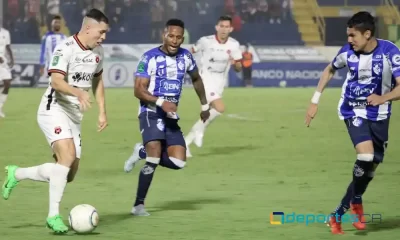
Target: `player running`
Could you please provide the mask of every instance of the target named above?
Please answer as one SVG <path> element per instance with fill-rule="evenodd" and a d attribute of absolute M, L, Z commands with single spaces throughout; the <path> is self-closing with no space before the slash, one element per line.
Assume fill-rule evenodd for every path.
<path fill-rule="evenodd" d="M 45 72 L 48 68 L 49 67 L 51 58 L 55 48 L 60 42 L 67 38 L 65 35 L 60 32 L 61 30 L 61 17 L 59 16 L 54 16 L 51 25 L 52 29 L 45 34 L 42 39 L 41 47 L 40 60 L 40 76 L 43 76 Z"/>
<path fill-rule="evenodd" d="M 55 163 L 47 163 L 37 166 L 25 168 L 20 168 L 14 165 L 10 165 L 5 168 L 7 176 L 2 188 L 2 195 L 5 200 L 9 199 L 11 192 L 21 180 L 30 179 L 36 181 L 49 182 L 50 187 L 49 211 L 47 221 L 47 226 L 57 233 L 64 233 L 68 231 L 68 227 L 64 223 L 59 212 L 59 206 L 67 183 L 72 181 L 78 169 L 81 153 L 81 123 L 84 113 L 90 106 L 90 99 L 88 91 L 92 88 L 99 107 L 98 131 L 104 130 L 107 125 L 107 119 L 105 105 L 104 87 L 102 78 L 103 66 L 103 49 L 100 44 L 104 41 L 108 27 L 108 19 L 100 10 L 92 9 L 86 14 L 80 32 L 68 38 L 56 46 L 48 72 L 50 76 L 50 85 L 42 98 L 37 115 L 38 123 L 54 153 Z"/>
<path fill-rule="evenodd" d="M 228 35 L 233 31 L 231 16 L 221 16 L 216 26 L 216 34 L 200 38 L 192 48 L 192 52 L 200 54 L 200 74 L 204 82 L 207 100 L 211 107 L 210 114 L 210 118 L 205 122 L 198 120 L 191 129 L 189 133 L 185 138 L 187 146 L 187 156 L 191 157 L 189 146 L 193 141 L 198 147 L 202 147 L 203 138 L 206 127 L 216 118 L 224 112 L 225 108 L 222 98 L 225 85 L 227 81 L 230 65 L 234 66 L 235 71 L 239 72 L 242 68 L 241 60 L 242 58 L 242 54 L 239 42 Z"/>
<path fill-rule="evenodd" d="M 6 117 L 3 111 L 3 107 L 7 100 L 9 92 L 11 86 L 12 76 L 11 70 L 14 65 L 14 59 L 13 54 L 11 48 L 11 42 L 10 35 L 9 31 L 3 28 L 0 28 L 0 83 L 3 83 L 3 89 L 0 84 L 0 118 Z"/>
<path fill-rule="evenodd" d="M 332 62 L 325 68 L 307 111 L 305 122 L 308 127 L 316 115 L 321 94 L 336 71 L 347 66 L 348 73 L 342 89 L 342 94 L 338 106 L 339 118 L 344 121 L 357 154 L 357 159 L 354 166 L 352 182 L 348 186 L 347 191 L 341 202 L 329 219 L 332 234 L 343 234 L 341 223 L 341 218 L 350 208 L 352 213 L 360 220 L 353 223 L 354 227 L 359 230 L 365 229 L 365 220 L 363 214 L 362 196 L 366 190 L 368 185 L 373 178 L 378 164 L 382 163 L 388 140 L 388 132 L 392 101 L 400 98 L 400 51 L 392 42 L 374 38 L 375 26 L 374 18 L 367 12 L 358 12 L 348 20 L 347 26 L 348 44 L 342 47 Z"/>
<path fill-rule="evenodd" d="M 163 37 L 163 45 L 159 47 L 151 49 L 144 54 L 138 65 L 136 73 L 134 92 L 135 96 L 140 100 L 139 118 L 143 144 L 137 144 L 133 155 L 125 164 L 125 171 L 129 173 L 139 159 L 147 159 L 140 172 L 136 200 L 131 212 L 133 215 L 144 216 L 151 215 L 144 209 L 144 202 L 155 171 L 158 165 L 172 169 L 183 169 L 186 163 L 186 146 L 184 138 L 178 123 L 177 106 L 180 100 L 181 92 L 185 74 L 187 73 L 191 76 L 193 84 L 202 105 L 201 108 L 200 118 L 205 121 L 209 118 L 210 114 L 203 83 L 192 55 L 189 51 L 180 47 L 184 39 L 184 23 L 178 19 L 170 19 L 166 24 L 166 26 Z"/>

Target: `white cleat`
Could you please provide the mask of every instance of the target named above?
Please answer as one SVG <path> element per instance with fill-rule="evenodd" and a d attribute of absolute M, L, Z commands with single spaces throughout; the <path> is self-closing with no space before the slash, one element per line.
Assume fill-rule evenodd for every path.
<path fill-rule="evenodd" d="M 128 160 L 125 161 L 124 167 L 124 171 L 128 173 L 131 172 L 135 165 L 140 160 L 139 152 L 143 145 L 141 143 L 138 143 L 134 146 L 134 150 L 131 156 Z"/>
<path fill-rule="evenodd" d="M 0 110 L 0 118 L 5 118 L 5 114 Z"/>
<path fill-rule="evenodd" d="M 195 136 L 194 142 L 196 146 L 200 148 L 201 146 L 202 148 L 204 133 L 199 131 L 196 131 Z"/>
<path fill-rule="evenodd" d="M 186 146 L 186 156 L 187 158 L 191 158 L 192 156 L 192 155 L 189 149 L 189 146 Z"/>
<path fill-rule="evenodd" d="M 141 205 L 138 205 L 132 208 L 131 213 L 132 215 L 137 216 L 150 216 L 150 215 L 145 209 L 144 205 L 143 204 L 139 204 Z"/>

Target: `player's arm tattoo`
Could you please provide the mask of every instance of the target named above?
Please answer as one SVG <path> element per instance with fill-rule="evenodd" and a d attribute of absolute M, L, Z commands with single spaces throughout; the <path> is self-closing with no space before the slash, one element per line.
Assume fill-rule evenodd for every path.
<path fill-rule="evenodd" d="M 104 83 L 102 77 L 102 75 L 98 76 L 93 78 L 92 90 L 95 97 L 98 105 L 99 107 L 99 112 L 102 113 L 106 113 L 105 102 L 105 96 Z"/>
<path fill-rule="evenodd" d="M 135 80 L 134 91 L 134 96 L 140 100 L 146 102 L 151 103 L 155 103 L 158 99 L 158 98 L 152 95 L 148 90 L 148 88 L 150 80 L 149 78 L 141 77 L 137 76 Z"/>
<path fill-rule="evenodd" d="M 189 72 L 189 74 L 192 80 L 193 86 L 199 98 L 202 105 L 206 105 L 207 103 L 207 101 L 204 87 L 202 79 L 197 69 L 193 70 L 194 71 Z"/>

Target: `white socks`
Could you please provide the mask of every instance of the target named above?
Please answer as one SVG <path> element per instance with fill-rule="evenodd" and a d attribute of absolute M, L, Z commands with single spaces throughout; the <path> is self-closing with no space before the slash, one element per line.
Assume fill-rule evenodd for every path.
<path fill-rule="evenodd" d="M 46 163 L 41 165 L 32 167 L 24 168 L 18 168 L 15 173 L 16 179 L 19 181 L 27 179 L 44 182 L 49 182 L 52 169 L 55 164 L 56 163 Z"/>
<path fill-rule="evenodd" d="M 217 117 L 221 115 L 221 113 L 217 111 L 213 108 L 210 111 L 210 116 L 208 120 L 204 123 L 204 127 L 206 127 Z"/>
<path fill-rule="evenodd" d="M 208 120 L 207 121 L 203 123 L 203 122 L 201 119 L 196 122 L 187 136 L 185 140 L 187 145 L 190 145 L 196 137 L 196 131 L 198 131 L 202 133 L 204 133 L 206 127 L 216 118 L 222 114 L 213 108 L 211 108 L 210 112 L 210 116 Z"/>
<path fill-rule="evenodd" d="M 1 110 L 4 104 L 7 100 L 8 95 L 6 94 L 4 94 L 0 93 L 0 110 Z"/>
<path fill-rule="evenodd" d="M 70 170 L 71 169 L 67 167 L 62 165 L 58 164 L 54 164 L 51 170 L 50 177 L 49 186 L 50 184 L 49 191 L 50 200 L 49 203 L 49 213 L 48 217 L 52 217 L 59 214 L 59 207 L 67 182 L 67 177 Z"/>

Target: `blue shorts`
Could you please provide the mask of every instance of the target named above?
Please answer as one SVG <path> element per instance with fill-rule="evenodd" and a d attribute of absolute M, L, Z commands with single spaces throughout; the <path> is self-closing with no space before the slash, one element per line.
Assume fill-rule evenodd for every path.
<path fill-rule="evenodd" d="M 360 143 L 366 141 L 372 141 L 374 149 L 374 163 L 380 163 L 383 161 L 384 153 L 387 147 L 388 141 L 389 119 L 382 120 L 378 121 L 373 121 L 357 117 L 353 118 L 347 119 L 344 120 L 349 134 L 353 144 L 355 146 Z"/>
<path fill-rule="evenodd" d="M 151 141 L 162 141 L 162 144 L 167 147 L 171 146 L 175 146 L 177 145 L 182 146 L 186 148 L 186 144 L 184 138 L 184 136 L 178 124 L 178 120 L 165 117 L 160 117 L 157 113 L 151 112 L 144 112 L 139 115 L 140 131 L 142 136 L 143 144 L 144 145 Z"/>

